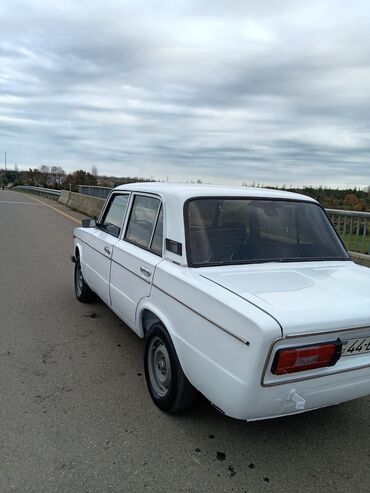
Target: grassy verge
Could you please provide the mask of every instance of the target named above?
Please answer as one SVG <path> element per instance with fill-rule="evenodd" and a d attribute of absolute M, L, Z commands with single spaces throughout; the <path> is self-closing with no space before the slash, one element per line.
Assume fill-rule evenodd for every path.
<path fill-rule="evenodd" d="M 356 235 L 354 234 L 353 233 L 351 239 L 350 236 L 347 232 L 344 236 L 341 233 L 340 236 L 345 245 L 348 250 L 367 254 L 369 253 L 370 241 L 370 234 L 367 234 L 364 241 L 362 233 L 358 238 L 356 243 Z"/>

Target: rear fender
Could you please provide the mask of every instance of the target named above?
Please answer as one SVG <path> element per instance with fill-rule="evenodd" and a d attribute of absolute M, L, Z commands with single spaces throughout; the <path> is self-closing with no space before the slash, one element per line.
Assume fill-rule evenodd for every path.
<path fill-rule="evenodd" d="M 142 322 L 143 314 L 146 309 L 151 312 L 160 320 L 167 330 L 170 336 L 172 341 L 176 347 L 173 335 L 174 331 L 173 325 L 167 316 L 157 307 L 153 305 L 148 297 L 141 299 L 138 305 L 136 313 L 136 332 L 141 338 L 145 338 L 145 333 Z"/>

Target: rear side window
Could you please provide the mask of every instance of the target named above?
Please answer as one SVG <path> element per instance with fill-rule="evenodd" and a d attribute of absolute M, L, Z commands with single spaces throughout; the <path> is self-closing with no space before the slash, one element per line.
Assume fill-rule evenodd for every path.
<path fill-rule="evenodd" d="M 155 243 L 154 247 L 155 249 L 154 253 L 161 254 L 162 252 L 162 235 L 160 219 L 161 204 L 159 199 L 145 196 L 135 196 L 130 218 L 125 237 L 126 240 L 136 245 L 149 250 L 153 242 Z M 158 227 L 156 228 L 157 223 L 158 223 Z"/>
<path fill-rule="evenodd" d="M 154 253 L 158 255 L 162 255 L 163 235 L 163 208 L 161 207 L 158 217 L 158 218 L 154 233 L 150 247 L 150 250 Z"/>
<path fill-rule="evenodd" d="M 123 221 L 127 208 L 129 197 L 128 193 L 124 195 L 113 195 L 108 206 L 106 210 L 102 221 L 100 225 L 103 229 L 114 236 L 118 237 L 120 233 Z"/>

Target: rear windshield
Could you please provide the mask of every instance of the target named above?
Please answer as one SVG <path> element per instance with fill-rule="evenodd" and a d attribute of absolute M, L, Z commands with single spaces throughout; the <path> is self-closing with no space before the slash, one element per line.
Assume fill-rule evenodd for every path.
<path fill-rule="evenodd" d="M 317 204 L 312 203 L 278 200 L 237 199 L 229 198 L 224 199 L 209 198 L 205 199 L 194 199 L 188 203 L 186 209 L 187 223 L 188 259 L 191 266 L 235 264 L 257 262 L 320 260 L 348 260 L 349 258 L 324 212 Z"/>

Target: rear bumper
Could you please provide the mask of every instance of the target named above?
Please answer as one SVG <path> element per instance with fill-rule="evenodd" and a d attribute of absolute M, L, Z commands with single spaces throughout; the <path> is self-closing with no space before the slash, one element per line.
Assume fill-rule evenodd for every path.
<path fill-rule="evenodd" d="M 249 388 L 244 396 L 232 406 L 226 404 L 227 409 L 220 406 L 227 414 L 237 419 L 254 420 L 271 418 L 295 414 L 337 404 L 370 395 L 370 368 L 363 368 L 344 373 L 330 375 L 320 378 L 268 387 Z M 239 389 L 246 391 L 245 387 Z"/>

